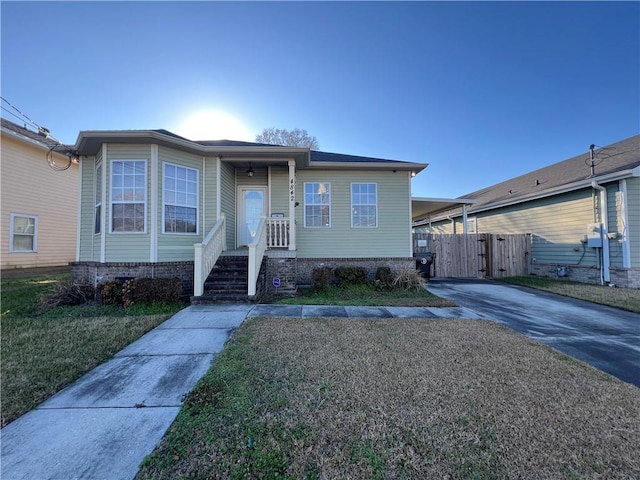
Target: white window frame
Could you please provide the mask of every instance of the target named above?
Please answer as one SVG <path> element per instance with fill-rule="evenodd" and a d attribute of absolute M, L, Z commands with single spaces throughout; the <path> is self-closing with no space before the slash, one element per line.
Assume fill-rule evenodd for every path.
<path fill-rule="evenodd" d="M 376 182 L 352 182 L 350 187 L 351 203 L 351 228 L 377 228 L 378 226 L 378 185 Z M 375 208 L 375 225 L 354 225 L 354 209 L 355 205 L 361 206 L 365 206 L 369 207 L 374 206 Z M 362 203 L 354 204 L 354 194 L 353 189 L 354 185 L 375 185 L 375 204 Z"/>
<path fill-rule="evenodd" d="M 145 234 L 147 233 L 147 216 L 148 188 L 148 161 L 145 159 L 112 159 L 110 163 L 110 168 L 109 199 L 109 233 L 118 235 Z M 144 164 L 144 201 L 114 201 L 113 194 L 114 164 L 118 162 L 140 162 Z M 114 205 L 122 205 L 139 204 L 143 203 L 143 225 L 144 227 L 142 231 L 115 231 L 113 228 L 113 219 Z"/>
<path fill-rule="evenodd" d="M 331 187 L 331 183 L 329 182 L 315 181 L 317 182 L 304 182 L 303 188 L 304 204 L 304 209 L 303 213 L 304 221 L 304 228 L 331 228 L 332 221 L 331 206 L 331 200 L 332 196 Z M 328 208 L 329 225 L 308 225 L 307 220 L 307 206 L 324 206 L 325 204 Z M 319 189 L 319 185 L 323 184 L 327 186 L 328 200 L 328 204 L 320 203 L 307 203 L 307 185 L 317 185 Z M 320 196 L 317 193 L 313 195 Z"/>
<path fill-rule="evenodd" d="M 477 217 L 468 217 L 467 220 L 467 233 L 469 234 L 473 234 L 478 233 L 477 230 Z"/>
<path fill-rule="evenodd" d="M 183 165 L 176 164 L 169 162 L 163 162 L 162 181 L 163 202 L 162 203 L 162 231 L 164 234 L 175 235 L 199 235 L 200 219 L 200 210 L 199 206 L 200 202 L 200 194 L 199 190 L 200 184 L 200 171 L 195 168 L 187 167 Z M 168 203 L 166 197 L 166 167 L 169 166 L 184 169 L 188 172 L 190 170 L 196 172 L 196 206 L 194 207 L 190 205 L 177 203 L 177 202 Z M 195 208 L 196 213 L 195 217 L 196 221 L 196 232 L 175 232 L 166 230 L 166 206 L 182 207 L 187 208 Z"/>
<path fill-rule="evenodd" d="M 26 214 L 10 213 L 10 242 L 9 253 L 37 253 L 38 224 L 38 216 Z M 15 232 L 15 217 L 34 219 L 33 245 L 31 250 L 20 250 L 14 247 L 14 234 L 25 234 L 22 232 Z"/>
<path fill-rule="evenodd" d="M 102 234 L 103 225 L 102 218 L 103 211 L 102 206 L 102 192 L 103 182 L 102 184 L 103 166 L 101 162 L 96 165 L 95 175 L 94 196 L 94 235 L 98 235 Z M 96 232 L 96 227 L 99 227 L 99 231 Z"/>

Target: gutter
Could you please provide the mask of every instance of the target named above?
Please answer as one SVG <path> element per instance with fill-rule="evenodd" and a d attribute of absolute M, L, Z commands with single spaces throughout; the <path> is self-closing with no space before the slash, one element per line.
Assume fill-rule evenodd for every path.
<path fill-rule="evenodd" d="M 602 243 L 602 261 L 601 284 L 610 283 L 610 257 L 608 231 L 608 216 L 607 195 L 607 191 L 605 187 L 598 184 L 597 180 L 593 180 L 591 183 L 592 188 L 600 192 L 600 219 L 602 226 L 600 232 Z"/>
<path fill-rule="evenodd" d="M 560 186 L 551 188 L 541 192 L 522 196 L 512 200 L 489 204 L 478 208 L 471 207 L 468 213 L 475 214 L 527 202 L 562 194 L 591 187 L 592 183 L 587 179 L 574 182 Z M 598 181 L 607 183 L 633 177 L 640 177 L 640 165 L 631 169 L 622 170 L 603 175 L 598 177 Z M 442 215 L 433 218 L 432 221 L 439 221 L 446 220 L 448 216 Z M 462 215 L 461 211 L 448 214 L 457 217 Z"/>

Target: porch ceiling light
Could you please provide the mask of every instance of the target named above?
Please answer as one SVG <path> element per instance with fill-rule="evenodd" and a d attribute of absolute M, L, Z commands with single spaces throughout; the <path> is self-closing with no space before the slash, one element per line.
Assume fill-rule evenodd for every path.
<path fill-rule="evenodd" d="M 252 170 L 251 161 L 249 164 L 249 169 L 245 171 L 248 177 L 253 177 L 255 173 L 253 169 Z"/>

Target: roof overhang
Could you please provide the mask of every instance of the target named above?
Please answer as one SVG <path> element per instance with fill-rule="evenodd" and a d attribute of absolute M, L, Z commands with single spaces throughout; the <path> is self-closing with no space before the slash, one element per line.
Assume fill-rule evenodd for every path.
<path fill-rule="evenodd" d="M 631 169 L 627 169 L 599 176 L 591 177 L 585 179 L 549 189 L 535 194 L 521 196 L 511 200 L 503 201 L 470 208 L 469 213 L 473 214 L 506 207 L 566 193 L 587 188 L 592 188 L 592 182 L 596 181 L 599 185 L 634 177 L 640 177 L 640 165 Z M 440 221 L 445 219 L 449 216 L 454 217 L 458 217 L 463 214 L 460 210 L 452 211 L 447 211 L 461 206 L 457 205 L 439 212 L 434 212 L 431 219 L 433 221 Z"/>
<path fill-rule="evenodd" d="M 411 201 L 412 205 L 412 221 L 415 222 L 424 219 L 428 219 L 442 212 L 467 205 L 473 205 L 476 201 L 473 199 L 458 198 L 454 199 L 441 198 L 413 197 Z"/>
<path fill-rule="evenodd" d="M 225 160 L 233 163 L 237 161 L 251 162 L 269 161 L 280 157 L 284 161 L 290 159 L 296 161 L 296 166 L 302 167 L 309 164 L 309 149 L 303 148 L 271 146 L 207 146 L 185 139 L 168 135 L 155 131 L 81 131 L 74 147 L 79 155 L 95 156 L 104 143 L 131 144 L 153 143 L 158 145 L 177 149 L 197 155 L 212 157 L 221 157 Z"/>

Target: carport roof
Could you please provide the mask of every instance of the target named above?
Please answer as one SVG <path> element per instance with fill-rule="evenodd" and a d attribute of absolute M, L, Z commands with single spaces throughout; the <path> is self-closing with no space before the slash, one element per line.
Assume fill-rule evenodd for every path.
<path fill-rule="evenodd" d="M 436 214 L 452 209 L 476 203 L 475 199 L 459 198 L 454 199 L 442 198 L 414 197 L 412 199 L 412 218 L 413 222 L 426 219 Z"/>

